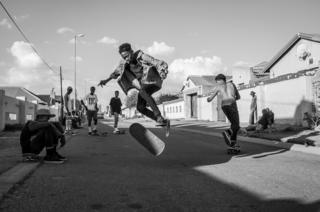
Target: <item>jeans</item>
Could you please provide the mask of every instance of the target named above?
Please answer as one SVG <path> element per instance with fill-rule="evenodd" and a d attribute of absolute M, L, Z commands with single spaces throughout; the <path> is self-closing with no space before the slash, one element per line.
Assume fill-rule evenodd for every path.
<path fill-rule="evenodd" d="M 239 121 L 239 115 L 237 106 L 236 102 L 235 102 L 230 105 L 226 105 L 222 106 L 222 109 L 224 113 L 230 122 L 231 124 L 231 128 L 232 132 L 231 136 L 231 140 L 236 141 L 237 139 L 237 134 L 240 128 Z"/>
<path fill-rule="evenodd" d="M 138 94 L 137 106 L 137 110 L 144 115 L 148 117 L 153 120 L 157 121 L 158 117 L 161 117 L 161 113 L 157 106 L 157 105 L 155 101 L 152 96 L 152 94 L 159 90 L 160 88 L 154 85 L 143 85 Z M 148 109 L 147 106 L 147 105 L 151 107 L 152 110 Z"/>

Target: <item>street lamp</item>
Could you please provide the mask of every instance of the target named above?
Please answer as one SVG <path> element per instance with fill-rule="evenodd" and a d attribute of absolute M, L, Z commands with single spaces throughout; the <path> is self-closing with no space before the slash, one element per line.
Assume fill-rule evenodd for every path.
<path fill-rule="evenodd" d="M 75 96 L 74 101 L 74 109 L 76 112 L 76 104 L 77 96 L 76 81 L 76 67 L 77 63 L 76 60 L 77 62 L 76 50 L 76 46 L 77 38 L 83 37 L 86 35 L 82 34 L 76 34 L 74 37 L 74 61 L 75 65 L 74 63 L 75 68 L 74 77 L 74 98 Z"/>

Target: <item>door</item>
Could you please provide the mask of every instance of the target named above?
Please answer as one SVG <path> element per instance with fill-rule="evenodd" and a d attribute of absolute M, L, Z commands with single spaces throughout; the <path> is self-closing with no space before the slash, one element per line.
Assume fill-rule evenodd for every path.
<path fill-rule="evenodd" d="M 190 103 L 191 107 L 190 105 L 191 113 L 191 118 L 197 118 L 197 94 L 195 93 L 196 94 L 191 94 L 190 97 L 190 101 L 191 101 Z"/>

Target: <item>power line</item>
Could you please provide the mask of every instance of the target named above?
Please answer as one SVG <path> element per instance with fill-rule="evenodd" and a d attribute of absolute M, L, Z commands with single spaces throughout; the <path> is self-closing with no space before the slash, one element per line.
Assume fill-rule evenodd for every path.
<path fill-rule="evenodd" d="M 1 6 L 4 10 L 12 22 L 18 30 L 22 36 L 25 40 L 27 42 L 31 45 L 30 46 L 32 49 L 38 56 L 41 60 L 50 70 L 56 74 L 57 74 L 57 72 L 53 70 L 53 69 L 39 53 L 37 50 L 32 44 L 20 27 L 18 25 L 14 19 L 4 5 L 0 0 L 0 4 Z"/>

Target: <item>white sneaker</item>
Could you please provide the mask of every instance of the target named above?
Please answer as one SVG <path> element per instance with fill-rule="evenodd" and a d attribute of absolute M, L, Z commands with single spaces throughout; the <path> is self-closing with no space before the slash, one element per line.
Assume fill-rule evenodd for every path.
<path fill-rule="evenodd" d="M 115 128 L 113 132 L 115 134 L 119 133 L 121 131 L 117 128 Z"/>

